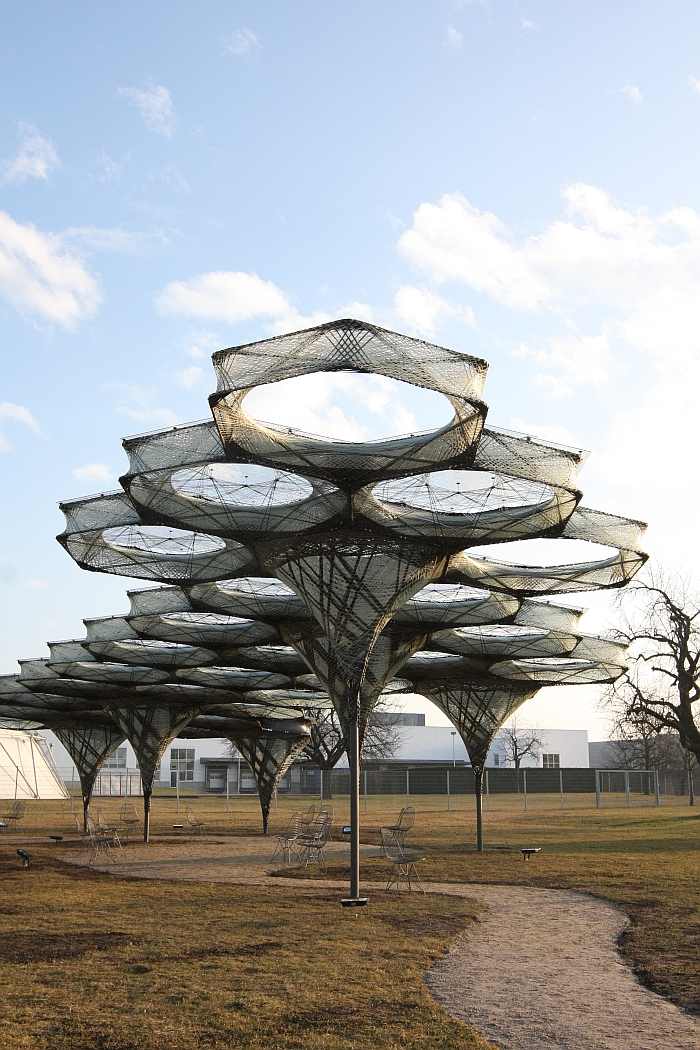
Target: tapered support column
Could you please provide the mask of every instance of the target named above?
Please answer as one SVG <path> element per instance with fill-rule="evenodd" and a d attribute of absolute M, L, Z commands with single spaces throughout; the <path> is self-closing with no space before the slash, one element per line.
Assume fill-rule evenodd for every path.
<path fill-rule="evenodd" d="M 360 789 L 359 705 L 360 701 L 360 690 L 359 683 L 350 681 L 348 685 L 348 716 L 347 749 L 350 773 L 350 897 L 342 899 L 341 903 L 345 906 L 358 906 L 366 904 L 368 898 L 360 896 L 359 885 Z"/>
<path fill-rule="evenodd" d="M 483 769 L 479 767 L 474 767 L 475 789 L 476 815 L 477 852 L 484 852 L 483 836 L 482 805 L 483 777 Z"/>
<path fill-rule="evenodd" d="M 144 843 L 149 842 L 150 822 L 151 788 L 151 786 L 143 783 L 143 799 L 144 811 L 143 834 L 143 839 Z"/>

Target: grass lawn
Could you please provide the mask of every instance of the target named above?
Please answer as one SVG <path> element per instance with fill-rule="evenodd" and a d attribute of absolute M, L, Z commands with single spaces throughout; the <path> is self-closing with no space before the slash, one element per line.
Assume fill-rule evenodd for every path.
<path fill-rule="evenodd" d="M 407 895 L 400 900 L 374 892 L 367 910 L 341 910 L 335 892 L 219 884 L 129 880 L 61 864 L 63 848 L 40 844 L 50 833 L 71 832 L 68 803 L 32 803 L 19 831 L 31 841 L 32 867 L 21 869 L 14 839 L 0 837 L 0 1028 L 9 1046 L 58 1050 L 189 1050 L 196 1047 L 315 1048 L 485 1048 L 489 1046 L 466 1026 L 447 1017 L 424 990 L 422 976 L 479 910 L 463 898 Z M 591 892 L 617 903 L 633 920 L 622 950 L 646 982 L 688 1009 L 700 1012 L 700 815 L 685 805 L 624 809 L 554 808 L 554 800 L 533 798 L 526 814 L 519 798 L 494 799 L 485 819 L 487 853 L 473 852 L 473 798 L 453 799 L 453 812 L 446 812 L 443 798 L 414 798 L 418 817 L 410 840 L 424 850 L 423 878 L 444 881 L 514 883 L 573 888 Z M 259 830 L 259 809 L 254 799 L 235 798 L 228 814 L 222 799 L 193 799 L 193 808 L 222 834 L 252 834 Z M 379 825 L 396 818 L 401 798 L 370 798 L 362 840 L 377 841 Z M 155 799 L 153 834 L 170 834 L 177 819 L 174 798 Z M 282 829 L 299 800 L 281 799 L 271 830 Z M 385 878 L 387 862 L 369 859 L 362 868 L 366 879 Z M 526 845 L 541 846 L 543 852 L 526 864 L 517 850 Z M 346 798 L 333 799 L 338 827 L 347 819 Z M 104 800 L 105 813 L 116 816 L 118 801 Z"/>

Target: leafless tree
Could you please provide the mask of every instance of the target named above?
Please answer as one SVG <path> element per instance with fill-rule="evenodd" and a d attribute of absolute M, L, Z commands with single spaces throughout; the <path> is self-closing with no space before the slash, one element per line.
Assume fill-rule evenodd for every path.
<path fill-rule="evenodd" d="M 538 758 L 543 746 L 543 731 L 541 727 L 528 723 L 521 723 L 517 718 L 513 718 L 499 733 L 499 738 L 503 748 L 505 762 L 514 766 L 519 771 L 523 759 L 528 756 Z"/>
<path fill-rule="evenodd" d="M 617 633 L 620 640 L 629 645 L 627 670 L 608 691 L 606 699 L 616 712 L 617 723 L 629 727 L 630 734 L 643 730 L 650 734 L 670 731 L 677 734 L 682 747 L 700 761 L 700 725 L 698 721 L 700 696 L 700 597 L 682 577 L 657 568 L 632 584 L 620 602 L 623 625 Z"/>
<path fill-rule="evenodd" d="M 317 765 L 322 773 L 329 772 L 337 765 L 345 750 L 345 745 L 339 721 L 335 710 L 310 709 L 305 713 L 310 725 L 311 738 L 303 753 L 303 757 Z M 380 701 L 370 719 L 364 741 L 361 758 L 365 760 L 374 760 L 394 757 L 400 746 L 399 713 L 388 710 Z M 325 797 L 331 798 L 331 777 L 324 777 L 323 789 Z"/>

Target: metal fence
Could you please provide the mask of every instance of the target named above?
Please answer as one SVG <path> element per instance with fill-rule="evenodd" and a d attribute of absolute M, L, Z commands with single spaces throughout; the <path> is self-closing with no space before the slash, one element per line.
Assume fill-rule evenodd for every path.
<path fill-rule="evenodd" d="M 537 766 L 517 769 L 511 768 L 489 768 L 484 774 L 483 799 L 486 811 L 516 804 L 524 808 L 553 808 L 657 804 L 689 796 L 689 777 L 681 773 L 631 770 L 598 770 L 586 768 L 543 769 Z M 406 805 L 414 804 L 419 797 L 422 803 L 449 810 L 464 806 L 475 792 L 474 774 L 469 766 L 412 766 L 361 770 L 360 787 L 365 812 L 381 797 L 394 796 Z M 349 770 L 341 768 L 321 773 L 317 768 L 304 770 L 299 781 L 279 794 L 314 796 L 329 798 L 348 796 L 350 787 Z M 695 792 L 700 787 L 696 773 Z"/>

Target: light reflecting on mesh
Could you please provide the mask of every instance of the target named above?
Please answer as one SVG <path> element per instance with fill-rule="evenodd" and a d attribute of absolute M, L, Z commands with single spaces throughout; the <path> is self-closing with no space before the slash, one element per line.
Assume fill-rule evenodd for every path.
<path fill-rule="evenodd" d="M 442 513 L 473 515 L 480 512 L 519 507 L 535 507 L 549 504 L 553 496 L 552 489 L 547 485 L 520 478 L 486 472 L 447 470 L 381 483 L 373 488 L 373 495 L 382 502 Z"/>
<path fill-rule="evenodd" d="M 293 474 L 251 464 L 211 463 L 179 471 L 171 476 L 172 487 L 179 493 L 188 497 L 219 504 L 243 507 L 259 507 L 282 506 L 304 500 L 313 494 L 313 487 L 306 479 Z"/>
<path fill-rule="evenodd" d="M 225 549 L 226 544 L 217 537 L 164 526 L 151 526 L 130 525 L 106 529 L 102 533 L 102 538 L 108 546 L 117 549 L 130 549 L 167 556 L 196 556 L 210 554 Z"/>

